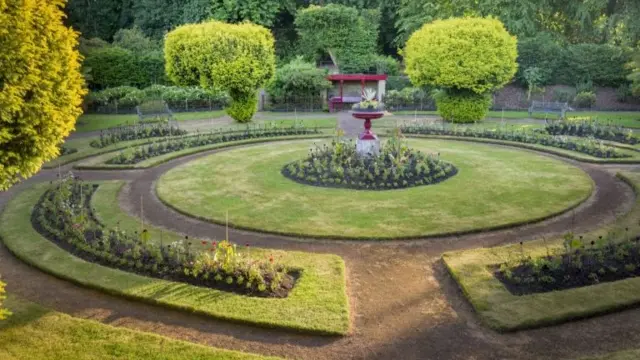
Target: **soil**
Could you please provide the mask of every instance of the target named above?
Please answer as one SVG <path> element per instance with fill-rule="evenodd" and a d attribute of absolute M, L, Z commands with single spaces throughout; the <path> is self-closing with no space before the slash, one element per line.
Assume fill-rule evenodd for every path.
<path fill-rule="evenodd" d="M 613 220 L 616 215 L 627 212 L 636 199 L 630 187 L 615 178 L 613 171 L 620 169 L 639 171 L 640 166 L 596 166 L 567 161 L 582 168 L 595 180 L 596 191 L 589 200 L 570 213 L 538 223 L 511 229 L 478 234 L 421 240 L 382 242 L 308 240 L 230 230 L 230 240 L 240 243 L 250 242 L 253 246 L 338 254 L 346 261 L 352 320 L 352 333 L 345 337 L 321 337 L 258 328 L 225 322 L 127 300 L 74 285 L 36 270 L 18 260 L 0 244 L 0 271 L 11 293 L 74 316 L 97 320 L 108 324 L 150 332 L 205 345 L 297 359 L 545 359 L 572 358 L 634 348 L 640 341 L 640 308 L 546 328 L 499 335 L 483 326 L 439 259 L 444 251 L 504 244 L 561 234 L 569 228 L 578 233 L 594 229 Z M 163 206 L 154 195 L 154 182 L 166 171 L 180 164 L 213 152 L 178 159 L 146 171 L 82 171 L 83 180 L 123 179 L 133 181 L 120 195 L 121 206 L 132 214 L 140 214 L 140 198 L 144 199 L 145 221 L 198 238 L 224 238 L 224 228 L 183 216 Z M 33 182 L 54 180 L 56 171 L 43 171 L 33 179 L 0 195 L 0 208 L 14 194 Z"/>
<path fill-rule="evenodd" d="M 633 277 L 640 276 L 640 260 L 639 245 L 635 238 L 624 243 L 607 245 L 600 248 L 593 245 L 587 249 L 574 251 L 556 256 L 550 256 L 543 258 L 550 264 L 544 264 L 537 271 L 528 260 L 522 261 L 517 265 L 502 271 L 499 265 L 494 265 L 489 267 L 496 278 L 500 280 L 513 295 L 523 295 L 548 292 L 588 286 L 600 283 L 617 281 Z"/>

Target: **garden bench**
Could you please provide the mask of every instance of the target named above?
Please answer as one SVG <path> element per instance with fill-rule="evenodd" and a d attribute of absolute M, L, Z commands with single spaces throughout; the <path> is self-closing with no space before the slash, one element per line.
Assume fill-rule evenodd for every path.
<path fill-rule="evenodd" d="M 533 111 L 534 112 L 555 113 L 559 114 L 561 119 L 564 119 L 566 111 L 574 110 L 568 106 L 568 103 L 564 102 L 552 102 L 536 101 L 532 101 L 531 105 L 528 110 L 529 116 L 532 116 Z"/>
<path fill-rule="evenodd" d="M 154 101 L 148 101 L 136 106 L 136 109 L 139 121 L 141 123 L 145 122 L 145 119 L 154 119 L 148 122 L 153 122 L 165 119 L 169 122 L 175 120 L 172 112 L 164 101 L 160 100 Z"/>
<path fill-rule="evenodd" d="M 362 100 L 361 96 L 334 96 L 329 99 L 329 110 L 330 112 L 334 112 L 335 106 L 338 104 L 353 104 L 361 102 Z"/>

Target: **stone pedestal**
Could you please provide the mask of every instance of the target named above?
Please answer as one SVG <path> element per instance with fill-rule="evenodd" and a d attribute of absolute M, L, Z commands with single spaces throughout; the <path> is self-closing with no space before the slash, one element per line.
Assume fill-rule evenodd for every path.
<path fill-rule="evenodd" d="M 369 156 L 373 155 L 374 156 L 379 155 L 380 151 L 380 140 L 376 138 L 372 139 L 358 139 L 356 143 L 356 150 L 359 155 L 365 156 Z"/>

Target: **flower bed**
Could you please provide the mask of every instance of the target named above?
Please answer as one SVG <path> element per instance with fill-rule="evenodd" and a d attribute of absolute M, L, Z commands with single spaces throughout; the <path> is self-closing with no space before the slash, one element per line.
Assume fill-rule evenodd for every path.
<path fill-rule="evenodd" d="M 179 128 L 168 123 L 140 123 L 142 124 L 114 127 L 106 130 L 102 130 L 100 133 L 99 139 L 91 141 L 90 146 L 96 148 L 103 148 L 119 142 L 150 138 L 177 136 L 181 136 L 187 134 L 187 131 Z"/>
<path fill-rule="evenodd" d="M 122 151 L 115 157 L 106 161 L 107 164 L 124 165 L 135 164 L 150 158 L 181 150 L 214 144 L 259 138 L 264 138 L 297 135 L 307 135 L 320 133 L 317 128 L 312 129 L 297 125 L 287 127 L 270 126 L 262 127 L 254 127 L 241 131 L 215 132 L 181 137 L 149 144 L 144 146 L 137 147 L 132 151 Z"/>
<path fill-rule="evenodd" d="M 91 262 L 151 277 L 175 281 L 253 296 L 285 298 L 296 283 L 300 271 L 279 265 L 272 255 L 267 259 L 251 259 L 249 248 L 242 256 L 237 250 L 237 246 L 225 240 L 219 243 L 203 241 L 200 252 L 188 237 L 170 244 L 157 243 L 151 240 L 148 232 L 144 230 L 131 234 L 118 228 L 106 229 L 94 216 L 89 204 L 97 185 L 85 184 L 70 177 L 56 184 L 44 194 L 34 208 L 31 219 L 34 228 L 44 236 L 75 255 Z"/>
<path fill-rule="evenodd" d="M 379 155 L 373 156 L 362 156 L 357 153 L 355 144 L 351 141 L 333 140 L 330 146 L 325 145 L 310 150 L 309 157 L 286 165 L 282 170 L 283 175 L 297 182 L 316 186 L 350 188 L 360 190 L 381 190 L 405 188 L 423 185 L 434 184 L 443 181 L 456 174 L 457 170 L 454 166 L 439 159 L 439 155 L 426 154 L 411 149 L 402 142 L 399 137 L 395 136 L 384 144 Z"/>
<path fill-rule="evenodd" d="M 505 131 L 498 129 L 494 130 L 490 129 L 476 129 L 468 127 L 457 127 L 449 128 L 435 125 L 415 124 L 406 124 L 401 126 L 402 132 L 408 134 L 438 135 L 483 138 L 518 142 L 548 146 L 579 152 L 595 157 L 609 159 L 630 157 L 630 155 L 621 152 L 613 146 L 609 146 L 598 140 L 590 139 L 573 139 L 566 136 L 554 136 L 533 132 L 521 131 Z"/>
<path fill-rule="evenodd" d="M 78 149 L 74 148 L 70 148 L 63 145 L 64 146 L 60 146 L 60 155 L 58 156 L 62 156 L 72 154 L 78 152 Z"/>
<path fill-rule="evenodd" d="M 548 250 L 546 256 L 533 258 L 525 254 L 524 249 L 512 260 L 507 260 L 501 264 L 490 266 L 490 269 L 512 294 L 519 295 L 548 292 L 592 285 L 604 282 L 610 282 L 640 275 L 640 237 L 632 239 L 629 236 L 629 229 L 626 227 L 626 240 L 617 243 L 605 239 L 601 236 L 594 240 L 587 240 L 582 236 L 576 237 L 571 233 L 567 233 L 564 238 L 564 249 L 553 254 Z"/>
<path fill-rule="evenodd" d="M 593 137 L 599 139 L 634 145 L 640 143 L 640 139 L 636 137 L 631 129 L 626 129 L 616 126 L 606 126 L 600 125 L 594 121 L 584 120 L 586 121 L 553 121 L 546 124 L 545 131 L 551 135 L 566 135 L 584 137 Z"/>

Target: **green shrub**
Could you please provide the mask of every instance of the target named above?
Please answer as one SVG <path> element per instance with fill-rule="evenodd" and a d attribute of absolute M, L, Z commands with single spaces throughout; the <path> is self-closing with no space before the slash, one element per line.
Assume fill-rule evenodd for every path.
<path fill-rule="evenodd" d="M 200 86 L 206 89 L 224 90 L 230 95 L 232 102 L 229 113 L 236 121 L 243 122 L 249 121 L 255 112 L 256 90 L 270 81 L 275 71 L 275 62 L 274 39 L 270 31 L 263 27 L 249 23 L 235 24 L 227 24 L 215 21 L 198 24 L 182 25 L 165 36 L 165 54 L 167 75 L 176 83 L 183 86 Z"/>
<path fill-rule="evenodd" d="M 563 55 L 563 60 L 556 72 L 555 77 L 556 83 L 561 83 L 568 84 L 591 81 L 595 86 L 618 86 L 626 81 L 629 71 L 626 65 L 630 60 L 630 55 L 628 51 L 620 47 L 604 44 L 575 44 L 567 47 Z"/>
<path fill-rule="evenodd" d="M 153 52 L 137 54 L 129 50 L 114 46 L 109 46 L 89 51 L 83 64 L 85 68 L 90 69 L 91 76 L 89 82 L 90 87 L 99 89 L 123 86 L 132 86 L 140 88 L 149 86 L 155 83 L 162 83 L 166 82 L 164 71 L 164 61 L 161 52 Z"/>
<path fill-rule="evenodd" d="M 553 38 L 549 33 L 542 33 L 537 36 L 530 38 L 518 38 L 518 58 L 517 60 L 519 67 L 516 78 L 520 84 L 527 84 L 524 74 L 525 70 L 532 67 L 536 67 L 540 69 L 540 76 L 541 74 L 540 85 L 555 84 L 554 77 L 562 64 L 563 49 Z"/>
<path fill-rule="evenodd" d="M 6 297 L 5 294 L 5 288 L 6 284 L 1 281 L 0 282 L 0 320 L 3 320 L 7 318 L 11 313 L 7 310 L 3 308 L 3 299 L 4 301 Z"/>
<path fill-rule="evenodd" d="M 579 92 L 575 97 L 573 102 L 576 107 L 581 108 L 591 108 L 596 102 L 596 95 L 594 92 L 586 91 L 582 91 L 584 92 Z"/>
<path fill-rule="evenodd" d="M 616 97 L 617 101 L 622 102 L 622 103 L 629 102 L 633 96 L 632 87 L 630 84 L 623 84 L 618 87 L 616 91 Z"/>
<path fill-rule="evenodd" d="M 446 91 L 439 91 L 435 97 L 438 113 L 444 120 L 456 123 L 467 123 L 479 121 L 485 118 L 492 103 L 492 99 L 490 95 L 486 94 L 477 94 L 468 91 L 462 92 L 458 91 L 453 93 L 450 90 Z"/>
<path fill-rule="evenodd" d="M 293 96 L 312 97 L 316 97 L 320 95 L 322 91 L 330 87 L 331 83 L 326 78 L 326 70 L 317 68 L 315 63 L 305 62 L 300 56 L 287 64 L 277 69 L 274 79 L 269 85 L 267 89 L 268 93 L 274 97 L 289 97 Z"/>
<path fill-rule="evenodd" d="M 232 97 L 232 100 L 229 105 L 225 110 L 229 116 L 239 123 L 246 123 L 250 122 L 257 109 L 258 102 L 256 92 L 251 97 L 251 95 L 244 97 Z"/>
<path fill-rule="evenodd" d="M 479 95 L 496 90 L 510 82 L 517 70 L 517 40 L 507 32 L 499 20 L 488 18 L 455 18 L 446 20 L 438 20 L 425 25 L 411 36 L 404 50 L 406 72 L 415 86 L 430 86 L 448 89 L 469 90 Z"/>
<path fill-rule="evenodd" d="M 557 88 L 553 90 L 553 95 L 552 99 L 555 101 L 560 102 L 567 102 L 565 103 L 571 102 L 571 101 L 575 96 L 576 92 L 572 90 L 568 89 Z"/>

